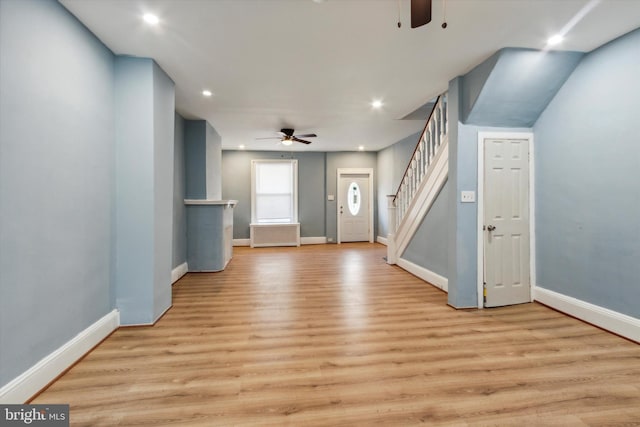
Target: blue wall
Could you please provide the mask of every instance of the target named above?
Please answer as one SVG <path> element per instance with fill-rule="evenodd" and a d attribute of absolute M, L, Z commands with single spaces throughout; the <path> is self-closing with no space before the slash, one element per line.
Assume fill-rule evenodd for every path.
<path fill-rule="evenodd" d="M 640 180 L 640 141 L 638 130 L 638 113 L 640 109 L 640 93 L 638 79 L 640 75 L 640 29 L 631 33 L 596 50 L 586 56 L 535 124 L 536 162 L 535 166 L 536 178 L 537 281 L 539 286 L 635 317 L 640 318 Z"/>
<path fill-rule="evenodd" d="M 115 65 L 116 91 L 116 214 L 115 222 L 116 238 L 114 243 L 116 250 L 115 281 L 116 305 L 121 311 L 121 318 L 125 324 L 150 323 L 153 319 L 153 276 L 149 274 L 154 269 L 153 242 L 154 225 L 152 220 L 154 213 L 153 198 L 151 192 L 153 192 L 153 95 L 152 60 L 148 59 L 128 57 L 117 57 Z"/>
<path fill-rule="evenodd" d="M 504 127 L 531 127 L 577 65 L 585 53 L 565 51 L 543 51 L 514 48 L 504 48 L 476 67 L 462 79 L 461 94 L 461 121 L 467 124 Z"/>
<path fill-rule="evenodd" d="M 409 136 L 382 150 L 377 153 L 377 158 L 376 169 L 378 174 L 377 179 L 378 236 L 386 238 L 388 234 L 388 203 L 387 196 L 396 193 L 403 175 L 417 145 L 421 131 Z"/>
<path fill-rule="evenodd" d="M 448 301 L 454 308 L 477 307 L 477 203 L 460 203 L 461 191 L 478 191 L 478 133 L 483 132 L 531 132 L 530 128 L 510 128 L 467 125 L 460 122 L 463 97 L 461 93 L 463 77 L 458 77 L 449 83 L 449 169 L 447 185 L 447 225 L 448 244 L 447 269 L 448 289 Z"/>
<path fill-rule="evenodd" d="M 202 120 L 185 120 L 185 127 L 184 139 L 185 170 L 185 183 L 186 189 L 185 198 L 190 199 L 207 199 L 207 186 L 206 138 L 206 121 Z"/>
<path fill-rule="evenodd" d="M 220 200 L 222 197 L 222 164 L 222 148 L 221 137 L 213 127 L 207 122 L 205 122 L 206 134 L 206 191 L 207 199 L 214 200 Z"/>
<path fill-rule="evenodd" d="M 116 191 L 115 281 L 116 306 L 120 311 L 122 324 L 151 324 L 171 305 L 172 228 L 173 220 L 173 196 L 174 96 L 174 84 L 151 58 L 117 57 L 115 61 Z"/>
<path fill-rule="evenodd" d="M 375 190 L 377 187 L 377 174 L 376 170 L 377 162 L 377 153 L 373 152 L 328 152 L 326 155 L 326 194 L 331 194 L 335 196 L 335 200 L 326 202 L 326 237 L 335 243 L 337 240 L 337 202 L 338 198 L 337 189 L 337 168 L 370 168 L 374 171 L 373 190 L 374 198 L 372 206 L 377 206 L 377 193 Z M 374 240 L 377 235 L 377 212 L 374 212 L 373 227 L 374 225 Z"/>
<path fill-rule="evenodd" d="M 474 246 L 476 241 L 475 230 L 477 205 L 473 204 L 458 204 L 458 194 L 464 190 L 477 190 L 477 142 L 473 142 L 464 132 L 464 126 L 460 123 L 462 78 L 458 77 L 450 82 L 448 93 L 448 136 L 449 160 L 447 210 L 449 214 L 446 226 L 448 238 L 447 257 L 448 303 L 454 307 L 460 308 L 477 306 L 475 278 L 476 249 Z"/>
<path fill-rule="evenodd" d="M 404 259 L 438 274 L 444 277 L 448 276 L 448 262 L 447 258 L 448 246 L 448 237 L 447 228 L 442 225 L 448 222 L 449 215 L 448 208 L 448 200 L 449 194 L 448 183 L 445 182 L 444 186 L 440 191 L 431 207 L 423 219 L 420 225 L 403 254 L 400 257 Z"/>
<path fill-rule="evenodd" d="M 187 240 L 186 219 L 186 211 L 184 203 L 186 186 L 185 181 L 185 158 L 184 153 L 185 149 L 184 145 L 185 120 L 176 112 L 175 117 L 174 144 L 174 181 L 173 186 L 174 190 L 173 195 L 173 228 L 172 255 L 172 268 L 177 267 L 186 261 Z"/>
<path fill-rule="evenodd" d="M 154 139 L 153 152 L 153 186 L 154 213 L 153 217 L 154 231 L 152 245 L 154 255 L 153 288 L 154 299 L 153 306 L 153 321 L 155 322 L 171 305 L 172 296 L 171 292 L 173 204 L 173 186 L 175 99 L 175 84 L 169 77 L 154 61 L 152 65 L 153 89 L 153 135 Z"/>
<path fill-rule="evenodd" d="M 258 159 L 270 159 L 291 158 L 292 154 L 273 151 L 222 151 L 222 199 L 232 199 L 240 201 L 234 209 L 234 239 L 248 239 L 250 235 L 249 226 L 251 222 L 251 160 Z M 292 157 L 298 160 L 298 205 L 301 237 L 325 237 L 325 153 L 317 152 L 295 152 Z"/>
<path fill-rule="evenodd" d="M 117 307 L 124 323 L 151 322 L 171 304 L 170 282 L 173 210 L 174 82 L 150 59 L 117 57 L 57 2 L 48 0 L 0 1 L 0 195 L 0 386 L 5 385 Z"/>
<path fill-rule="evenodd" d="M 221 137 L 213 127 L 205 120 L 186 120 L 184 137 L 185 143 L 186 181 L 186 199 L 199 199 L 220 200 L 222 196 L 222 184 L 221 180 L 222 160 Z"/>
<path fill-rule="evenodd" d="M 57 2 L 21 0 L 0 2 L 0 189 L 0 386 L 4 385 L 112 310 L 110 290 L 112 256 L 111 252 L 114 137 L 114 55 Z"/>

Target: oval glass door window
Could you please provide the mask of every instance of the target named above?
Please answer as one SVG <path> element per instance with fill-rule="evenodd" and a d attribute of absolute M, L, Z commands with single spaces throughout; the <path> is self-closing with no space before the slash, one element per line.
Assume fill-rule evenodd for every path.
<path fill-rule="evenodd" d="M 348 195 L 348 207 L 350 212 L 353 216 L 357 215 L 360 210 L 361 204 L 361 198 L 360 187 L 356 182 L 352 182 L 349 186 Z"/>

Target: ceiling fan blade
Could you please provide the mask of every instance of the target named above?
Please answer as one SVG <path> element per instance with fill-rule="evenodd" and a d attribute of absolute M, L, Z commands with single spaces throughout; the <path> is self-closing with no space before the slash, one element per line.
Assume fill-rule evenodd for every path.
<path fill-rule="evenodd" d="M 307 134 L 293 135 L 296 137 L 304 138 L 308 138 L 317 137 L 317 135 L 312 133 L 311 134 Z"/>
<path fill-rule="evenodd" d="M 290 138 L 294 141 L 306 144 L 311 144 L 311 141 L 307 141 L 302 139 L 300 139 L 294 136 L 294 137 Z"/>
<path fill-rule="evenodd" d="M 279 137 L 262 137 L 256 138 L 254 139 L 259 140 L 276 139 L 282 139 L 282 138 L 278 136 Z"/>
<path fill-rule="evenodd" d="M 427 24 L 431 21 L 432 17 L 432 9 L 431 0 L 411 0 L 411 28 L 416 28 Z"/>

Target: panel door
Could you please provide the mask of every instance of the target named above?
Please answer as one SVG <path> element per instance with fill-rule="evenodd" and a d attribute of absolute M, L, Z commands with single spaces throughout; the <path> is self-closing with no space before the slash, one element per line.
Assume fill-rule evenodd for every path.
<path fill-rule="evenodd" d="M 485 294 L 485 307 L 492 307 L 530 302 L 530 270 L 529 216 L 529 141 L 525 139 L 485 139 L 484 202 Z"/>
<path fill-rule="evenodd" d="M 341 175 L 339 185 L 339 196 L 338 201 L 339 205 L 340 237 L 340 242 L 350 242 L 369 241 L 370 229 L 371 225 L 370 222 L 369 179 L 368 175 L 356 174 L 358 175 Z"/>

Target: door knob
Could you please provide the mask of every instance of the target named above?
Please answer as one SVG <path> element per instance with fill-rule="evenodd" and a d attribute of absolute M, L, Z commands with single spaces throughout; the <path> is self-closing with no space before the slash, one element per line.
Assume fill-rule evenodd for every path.
<path fill-rule="evenodd" d="M 491 232 L 492 231 L 496 229 L 496 227 L 492 225 L 489 225 L 487 228 L 487 230 Z"/>

